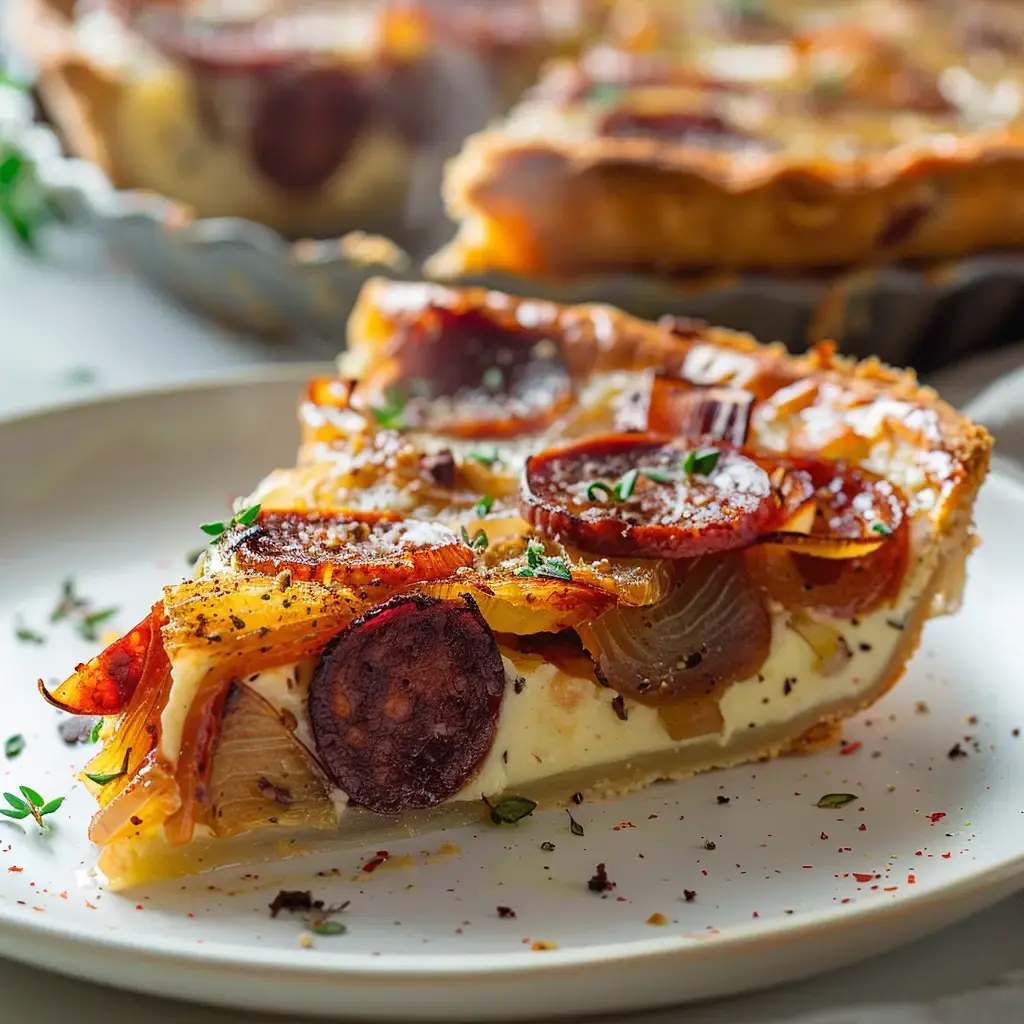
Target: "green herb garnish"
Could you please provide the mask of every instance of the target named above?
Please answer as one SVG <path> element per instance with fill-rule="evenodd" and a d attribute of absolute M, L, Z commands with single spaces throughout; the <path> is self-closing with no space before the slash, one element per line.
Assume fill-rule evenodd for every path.
<path fill-rule="evenodd" d="M 489 545 L 489 540 L 486 533 L 483 529 L 478 529 L 471 539 L 466 528 L 463 524 L 460 528 L 461 538 L 464 544 L 475 551 L 481 552 L 486 550 Z"/>
<path fill-rule="evenodd" d="M 405 419 L 404 412 L 407 400 L 401 393 L 394 389 L 390 389 L 386 394 L 384 404 L 380 406 L 371 406 L 371 412 L 381 427 L 400 431 L 406 428 L 407 424 Z"/>
<path fill-rule="evenodd" d="M 98 718 L 91 731 L 89 738 L 89 743 L 95 743 L 98 741 L 104 722 L 104 717 Z"/>
<path fill-rule="evenodd" d="M 4 744 L 4 753 L 7 758 L 13 759 L 19 756 L 23 751 L 25 747 L 25 740 L 23 734 L 15 734 L 7 738 Z"/>
<path fill-rule="evenodd" d="M 815 805 L 819 808 L 828 809 L 840 808 L 856 800 L 857 796 L 855 794 L 843 793 L 830 793 L 821 797 Z"/>
<path fill-rule="evenodd" d="M 119 609 L 115 606 L 102 610 L 86 614 L 79 620 L 76 626 L 78 632 L 86 641 L 96 641 L 99 637 L 96 627 L 116 615 Z"/>
<path fill-rule="evenodd" d="M 672 472 L 651 467 L 643 467 L 638 470 L 643 476 L 652 481 L 658 483 L 671 483 L 678 482 L 680 478 L 678 474 Z"/>
<path fill-rule="evenodd" d="M 603 501 L 613 496 L 614 492 L 613 488 L 603 481 L 595 481 L 587 486 L 586 493 L 587 499 L 591 501 Z"/>
<path fill-rule="evenodd" d="M 22 625 L 18 625 L 15 630 L 15 636 L 19 641 L 38 645 L 42 645 L 46 643 L 46 637 L 38 632 Z"/>
<path fill-rule="evenodd" d="M 890 528 L 884 523 L 879 520 L 871 525 L 870 529 L 877 534 L 884 536 L 890 536 L 892 532 Z"/>
<path fill-rule="evenodd" d="M 571 571 L 563 558 L 546 556 L 544 546 L 541 542 L 532 539 L 527 542 L 527 566 L 516 570 L 516 575 L 523 577 L 546 577 L 572 581 Z"/>
<path fill-rule="evenodd" d="M 570 830 L 573 835 L 583 837 L 584 835 L 584 829 L 573 817 L 570 810 L 566 808 L 566 812 L 569 818 L 570 824 Z"/>
<path fill-rule="evenodd" d="M 490 511 L 493 506 L 495 500 L 493 496 L 488 494 L 484 494 L 473 507 L 473 512 L 475 516 L 480 517 L 486 516 Z"/>
<path fill-rule="evenodd" d="M 56 623 L 79 611 L 87 606 L 88 602 L 80 597 L 75 592 L 74 579 L 69 578 L 62 581 L 61 596 L 57 604 L 51 612 L 50 617 L 50 623 Z"/>
<path fill-rule="evenodd" d="M 619 501 L 625 501 L 633 494 L 639 473 L 635 468 L 626 472 L 616 484 L 616 494 Z"/>
<path fill-rule="evenodd" d="M 38 229 L 58 217 L 59 212 L 50 199 L 44 186 L 40 180 L 35 165 L 25 154 L 9 143 L 0 142 L 0 223 L 4 223 L 23 244 L 29 247 L 34 245 Z"/>
<path fill-rule="evenodd" d="M 89 780 L 98 785 L 104 786 L 117 779 L 127 774 L 129 760 L 132 748 L 129 747 L 126 751 L 121 767 L 118 771 L 111 773 L 83 773 Z"/>
<path fill-rule="evenodd" d="M 473 460 L 480 463 L 489 468 L 501 459 L 496 447 L 492 447 L 488 450 L 480 449 L 471 450 L 466 453 L 466 458 Z"/>
<path fill-rule="evenodd" d="M 47 831 L 47 825 L 42 821 L 43 817 L 56 811 L 66 799 L 62 796 L 48 802 L 36 791 L 27 786 L 19 786 L 20 791 L 25 799 L 20 798 L 9 792 L 3 794 L 10 808 L 0 808 L 0 813 L 17 821 L 31 816 L 43 832 Z"/>
<path fill-rule="evenodd" d="M 696 449 L 689 452 L 684 459 L 682 468 L 685 475 L 690 476 L 695 474 L 707 476 L 716 469 L 721 453 L 715 449 Z"/>
<path fill-rule="evenodd" d="M 315 934 L 323 936 L 331 936 L 345 933 L 347 930 L 346 926 L 341 922 L 328 920 L 317 920 L 310 923 L 310 928 Z"/>
<path fill-rule="evenodd" d="M 596 481 L 588 485 L 585 493 L 589 501 L 604 501 L 610 498 L 622 502 L 626 501 L 633 494 L 639 473 L 638 469 L 631 469 L 624 474 L 614 485 L 610 485 L 603 481 Z"/>
<path fill-rule="evenodd" d="M 234 516 L 227 522 L 213 522 L 200 525 L 200 530 L 212 537 L 219 537 L 230 529 L 236 526 L 250 526 L 257 518 L 261 509 L 261 505 L 256 503 Z"/>
<path fill-rule="evenodd" d="M 484 797 L 483 801 L 490 811 L 490 819 L 495 825 L 514 824 L 532 814 L 537 805 L 536 802 L 522 796 L 511 795 L 502 797 L 493 804 Z"/>

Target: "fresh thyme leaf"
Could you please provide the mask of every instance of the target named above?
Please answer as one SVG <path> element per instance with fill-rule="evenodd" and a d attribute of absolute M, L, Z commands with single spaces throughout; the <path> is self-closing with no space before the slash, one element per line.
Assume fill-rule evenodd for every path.
<path fill-rule="evenodd" d="M 526 553 L 528 566 L 532 569 L 537 567 L 545 556 L 545 549 L 543 543 L 531 538 L 527 543 Z"/>
<path fill-rule="evenodd" d="M 121 767 L 118 771 L 110 773 L 84 773 L 85 777 L 97 785 L 104 786 L 117 779 L 127 774 L 129 760 L 132 748 L 129 747 L 126 751 Z"/>
<path fill-rule="evenodd" d="M 248 526 L 252 524 L 258 516 L 261 510 L 261 503 L 257 503 L 245 509 L 240 513 L 234 517 L 233 522 L 238 525 Z"/>
<path fill-rule="evenodd" d="M 520 577 L 533 578 L 535 575 L 534 569 L 527 567 L 523 567 L 516 570 L 514 574 Z"/>
<path fill-rule="evenodd" d="M 520 796 L 510 795 L 501 797 L 493 804 L 484 797 L 483 801 L 490 810 L 490 819 L 495 825 L 508 824 L 514 824 L 532 814 L 537 805 L 536 801 Z"/>
<path fill-rule="evenodd" d="M 483 494 L 475 505 L 473 509 L 474 516 L 482 517 L 488 514 L 493 506 L 495 500 L 493 496 L 488 494 Z"/>
<path fill-rule="evenodd" d="M 50 623 L 56 623 L 87 606 L 88 602 L 79 597 L 75 592 L 74 579 L 68 578 L 62 582 L 61 595 L 50 615 Z"/>
<path fill-rule="evenodd" d="M 34 807 L 41 807 L 45 802 L 40 794 L 30 787 L 22 785 L 19 789 L 22 794 L 29 802 Z"/>
<path fill-rule="evenodd" d="M 15 734 L 7 738 L 4 744 L 4 753 L 7 758 L 13 759 L 19 756 L 25 748 L 25 740 L 23 734 Z"/>
<path fill-rule="evenodd" d="M 677 482 L 679 478 L 678 474 L 652 467 L 648 468 L 641 467 L 638 472 L 655 483 L 670 483 Z"/>
<path fill-rule="evenodd" d="M 104 723 L 104 718 L 100 716 L 97 720 L 89 736 L 89 742 L 93 743 L 97 742 Z"/>
<path fill-rule="evenodd" d="M 567 581 L 572 581 L 572 576 L 569 567 L 563 559 L 555 557 L 545 557 L 539 565 L 534 569 L 534 575 L 539 576 L 559 579 Z"/>
<path fill-rule="evenodd" d="M 585 833 L 583 828 L 573 817 L 570 810 L 566 808 L 570 823 L 570 830 L 573 835 L 583 837 Z"/>
<path fill-rule="evenodd" d="M 64 801 L 64 796 L 59 797 L 47 802 L 32 788 L 25 785 L 18 787 L 26 799 L 22 799 L 9 792 L 3 794 L 11 809 L 0 808 L 0 812 L 6 816 L 18 820 L 24 819 L 31 815 L 43 832 L 47 831 L 47 825 L 42 821 L 43 816 L 47 815 L 58 809 Z"/>
<path fill-rule="evenodd" d="M 325 920 L 318 920 L 310 923 L 310 929 L 316 934 L 323 936 L 331 936 L 345 933 L 347 929 L 345 925 L 339 921 Z"/>
<path fill-rule="evenodd" d="M 613 488 L 603 481 L 595 481 L 588 485 L 586 491 L 586 496 L 589 501 L 603 501 L 613 496 Z"/>
<path fill-rule="evenodd" d="M 890 528 L 884 523 L 880 521 L 872 523 L 871 530 L 876 533 L 883 536 L 890 536 L 892 532 Z"/>
<path fill-rule="evenodd" d="M 856 800 L 858 796 L 848 793 L 830 793 L 824 795 L 817 801 L 816 806 L 825 809 L 829 809 L 840 808 Z"/>
<path fill-rule="evenodd" d="M 203 532 L 212 537 L 218 537 L 227 531 L 228 524 L 220 521 L 201 524 L 200 527 Z"/>
<path fill-rule="evenodd" d="M 30 813 L 30 804 L 20 798 L 9 792 L 3 794 L 9 805 L 19 811 L 23 811 L 27 814 Z"/>
<path fill-rule="evenodd" d="M 467 452 L 465 457 L 480 463 L 489 468 L 500 459 L 496 446 L 488 450 L 480 449 L 475 449 Z"/>
<path fill-rule="evenodd" d="M 720 457 L 720 452 L 715 449 L 694 449 L 687 454 L 683 462 L 683 473 L 688 476 L 695 474 L 708 476 L 716 467 Z"/>
<path fill-rule="evenodd" d="M 403 430 L 407 425 L 405 419 L 404 412 L 407 399 L 398 391 L 392 389 L 387 393 L 385 404 L 381 406 L 371 406 L 371 412 L 378 424 L 386 429 Z"/>
<path fill-rule="evenodd" d="M 626 472 L 617 483 L 615 489 L 617 497 L 619 501 L 625 501 L 633 494 L 639 473 L 635 468 Z"/>
<path fill-rule="evenodd" d="M 466 528 L 463 524 L 460 528 L 461 538 L 466 545 L 476 551 L 483 552 L 489 547 L 489 540 L 486 532 L 482 529 L 478 529 L 471 539 Z"/>
<path fill-rule="evenodd" d="M 38 632 L 22 625 L 15 628 L 15 636 L 19 641 L 38 645 L 42 645 L 46 643 L 46 637 Z"/>
<path fill-rule="evenodd" d="M 77 630 L 82 637 L 89 641 L 96 641 L 99 637 L 96 627 L 116 615 L 118 611 L 118 607 L 111 607 L 102 610 L 90 613 L 81 618 L 77 624 Z"/>
<path fill-rule="evenodd" d="M 0 142 L 0 220 L 26 245 L 31 247 L 34 243 L 37 229 L 57 216 L 57 211 L 39 178 L 35 164 L 14 146 Z"/>

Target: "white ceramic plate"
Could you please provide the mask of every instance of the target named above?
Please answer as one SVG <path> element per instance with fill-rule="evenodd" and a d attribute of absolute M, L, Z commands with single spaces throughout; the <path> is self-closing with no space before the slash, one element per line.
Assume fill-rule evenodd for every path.
<path fill-rule="evenodd" d="M 47 835 L 13 822 L 0 824 L 0 954 L 89 979 L 144 991 L 253 1009 L 350 1017 L 492 1019 L 647 1008 L 776 984 L 854 962 L 956 921 L 1024 885 L 1024 757 L 1024 698 L 1017 647 L 1024 604 L 1023 486 L 1000 473 L 989 480 L 979 506 L 979 527 L 985 543 L 973 558 L 965 611 L 930 624 L 923 648 L 895 693 L 848 725 L 847 738 L 863 745 L 852 754 L 790 758 L 704 776 L 574 811 L 586 835 L 572 836 L 564 813 L 540 813 L 514 828 L 481 824 L 388 844 L 391 862 L 371 874 L 360 869 L 374 851 L 349 847 L 268 867 L 235 869 L 122 895 L 101 892 L 89 870 L 96 854 L 84 837 L 92 802 L 71 777 L 89 753 L 57 738 L 59 714 L 36 697 L 35 678 L 59 678 L 96 648 L 48 617 L 66 575 L 99 606 L 118 604 L 120 628 L 139 619 L 164 583 L 186 573 L 185 554 L 203 541 L 197 524 L 222 515 L 230 498 L 294 455 L 294 397 L 309 368 L 244 380 L 73 407 L 0 425 L 0 735 L 24 734 L 25 752 L 3 765 L 2 790 L 28 784 L 49 797 L 68 794 Z M 332 903 L 350 899 L 346 933 L 300 947 L 301 921 L 269 917 L 267 906 L 279 888 L 307 889 Z M 815 801 L 827 792 L 856 792 L 859 800 L 840 810 L 818 810 Z M 590 892 L 586 883 L 601 861 L 617 887 L 605 897 Z M 18 621 L 48 637 L 44 646 L 15 640 Z M 498 905 L 514 908 L 516 918 L 499 917 Z M 668 925 L 646 923 L 660 912 Z M 966 757 L 947 756 L 956 743 Z"/>

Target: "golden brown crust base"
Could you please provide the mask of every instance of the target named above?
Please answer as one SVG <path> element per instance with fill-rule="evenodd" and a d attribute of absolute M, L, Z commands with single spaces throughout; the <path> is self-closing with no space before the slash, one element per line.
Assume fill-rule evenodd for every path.
<path fill-rule="evenodd" d="M 600 271 L 811 270 L 888 263 L 901 260 L 953 258 L 988 249 L 1018 246 L 1024 234 L 1024 132 L 1007 128 L 972 135 L 943 137 L 944 149 L 924 144 L 844 161 L 778 156 L 749 157 L 640 139 L 589 139 L 570 143 L 517 141 L 501 135 L 500 127 L 473 137 L 448 168 L 444 193 L 450 216 L 462 225 L 456 240 L 432 260 L 430 271 L 441 278 L 490 271 L 557 277 Z M 922 205 L 929 212 L 903 241 L 886 246 L 883 238 L 898 217 Z"/>

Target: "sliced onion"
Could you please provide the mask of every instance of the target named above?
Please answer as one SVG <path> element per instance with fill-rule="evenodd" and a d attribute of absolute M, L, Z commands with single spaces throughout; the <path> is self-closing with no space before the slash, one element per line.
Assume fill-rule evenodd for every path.
<path fill-rule="evenodd" d="M 209 784 L 213 831 L 218 837 L 228 837 L 257 827 L 284 826 L 332 829 L 337 827 L 337 815 L 330 796 L 331 786 L 309 752 L 282 721 L 275 709 L 252 688 L 237 682 L 232 685 L 225 704 L 215 745 Z"/>
<path fill-rule="evenodd" d="M 881 537 L 874 539 L 857 539 L 835 535 L 787 532 L 780 531 L 768 534 L 760 538 L 760 543 L 777 545 L 797 553 L 824 559 L 850 559 L 862 557 L 872 553 L 880 548 L 887 538 Z"/>
<path fill-rule="evenodd" d="M 129 782 L 119 790 L 113 798 L 98 810 L 91 820 L 88 833 L 90 841 L 103 846 L 137 835 L 150 835 L 159 833 L 165 822 L 180 806 L 177 785 L 173 776 L 157 759 L 155 751 L 150 751 Z"/>
<path fill-rule="evenodd" d="M 852 653 L 846 640 L 834 626 L 816 621 L 802 612 L 796 612 L 790 618 L 789 627 L 801 637 L 813 651 L 815 656 L 815 671 L 822 676 L 830 676 L 842 670 L 852 658 Z"/>
<path fill-rule="evenodd" d="M 500 568 L 482 575 L 471 571 L 462 572 L 448 580 L 425 583 L 416 588 L 418 592 L 444 600 L 458 600 L 466 593 L 475 601 L 486 622 L 494 632 L 523 635 L 546 632 L 558 632 L 600 616 L 615 604 L 615 596 L 608 592 L 586 583 L 539 576 L 531 577 L 517 576 L 514 570 Z"/>
<path fill-rule="evenodd" d="M 655 604 L 664 598 L 671 591 L 674 581 L 672 562 L 667 560 L 604 558 L 587 555 L 574 549 L 566 549 L 566 555 L 571 563 L 574 580 L 606 591 L 614 595 L 619 603 L 628 606 L 643 606 Z"/>
<path fill-rule="evenodd" d="M 745 572 L 740 555 L 720 554 L 677 562 L 675 590 L 661 603 L 645 608 L 617 608 L 593 622 L 587 622 L 576 627 L 584 645 L 614 690 L 649 705 L 668 705 L 687 698 L 713 693 L 723 686 L 756 673 L 768 655 L 771 644 L 771 621 L 765 603 Z"/>
<path fill-rule="evenodd" d="M 66 712 L 81 715 L 112 715 L 122 712 L 128 707 L 141 680 L 152 670 L 150 663 L 164 655 L 159 627 L 164 622 L 162 607 L 158 605 L 135 627 L 87 663 L 76 667 L 76 672 L 50 693 L 39 679 L 38 686 L 40 693 L 49 703 Z"/>

